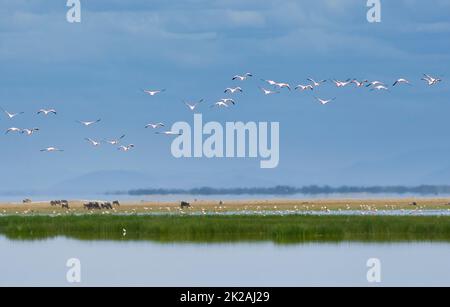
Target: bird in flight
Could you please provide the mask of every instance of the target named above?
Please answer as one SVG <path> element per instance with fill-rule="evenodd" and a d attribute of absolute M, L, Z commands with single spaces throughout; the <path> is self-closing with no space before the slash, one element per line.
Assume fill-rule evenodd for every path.
<path fill-rule="evenodd" d="M 166 89 L 156 90 L 147 90 L 143 89 L 143 92 L 151 96 L 154 96 L 158 94 L 166 91 Z"/>
<path fill-rule="evenodd" d="M 332 81 L 338 88 L 345 87 L 353 82 L 351 81 L 353 80 L 349 79 L 345 80 L 347 81 L 332 80 Z"/>
<path fill-rule="evenodd" d="M 325 105 L 335 100 L 336 98 L 329 99 L 327 100 L 316 97 L 315 97 L 318 102 L 323 105 Z"/>
<path fill-rule="evenodd" d="M 22 132 L 22 129 L 14 127 L 10 127 L 12 128 L 8 128 L 5 133 L 6 134 L 8 134 L 12 132 Z"/>
<path fill-rule="evenodd" d="M 270 85 L 274 86 L 278 83 L 276 81 L 272 80 L 261 79 L 261 81 L 263 81 L 269 84 Z"/>
<path fill-rule="evenodd" d="M 317 82 L 313 79 L 311 78 L 306 79 L 311 82 L 312 82 L 312 86 L 315 87 L 319 87 L 321 84 L 326 82 L 328 80 L 322 80 Z"/>
<path fill-rule="evenodd" d="M 277 83 L 274 85 L 281 89 L 283 88 L 287 88 L 290 92 L 291 90 L 291 88 L 289 84 L 287 83 Z"/>
<path fill-rule="evenodd" d="M 378 91 L 385 90 L 389 90 L 387 86 L 383 85 L 376 85 L 378 86 L 374 86 L 371 90 L 371 91 L 378 90 Z"/>
<path fill-rule="evenodd" d="M 357 86 L 355 87 L 364 87 L 366 83 L 370 82 L 367 80 L 359 81 L 356 79 L 352 80 L 351 83 L 353 83 Z"/>
<path fill-rule="evenodd" d="M 89 138 L 85 138 L 85 140 L 89 142 L 92 146 L 96 147 L 100 146 L 101 142 L 93 140 L 94 139 Z"/>
<path fill-rule="evenodd" d="M 134 144 L 130 144 L 126 146 L 120 146 L 119 145 L 118 150 L 125 152 L 129 151 L 135 147 L 135 145 Z"/>
<path fill-rule="evenodd" d="M 26 136 L 30 136 L 32 135 L 36 132 L 40 130 L 39 128 L 33 128 L 31 129 L 22 129 L 21 133 L 24 134 L 28 135 Z"/>
<path fill-rule="evenodd" d="M 39 151 L 44 152 L 63 152 L 64 150 L 59 149 L 55 147 L 49 147 L 42 149 Z"/>
<path fill-rule="evenodd" d="M 105 142 L 112 145 L 118 145 L 120 142 L 125 136 L 126 135 L 122 135 L 120 138 L 112 140 L 106 140 Z"/>
<path fill-rule="evenodd" d="M 24 114 L 24 112 L 15 113 L 11 113 L 2 108 L 1 109 L 6 115 L 9 119 L 12 119 L 19 115 Z"/>
<path fill-rule="evenodd" d="M 303 90 L 301 91 L 309 90 L 313 90 L 314 86 L 313 88 L 313 85 L 304 85 L 300 84 L 298 85 L 293 89 L 298 90 Z"/>
<path fill-rule="evenodd" d="M 213 107 L 229 107 L 229 106 L 225 101 L 221 100 L 217 102 L 210 106 Z"/>
<path fill-rule="evenodd" d="M 234 88 L 226 88 L 224 92 L 224 93 L 228 93 L 228 92 L 232 94 L 237 93 L 235 92 L 240 92 L 242 93 L 243 91 L 241 87 L 236 87 Z"/>
<path fill-rule="evenodd" d="M 175 135 L 178 136 L 182 135 L 182 133 L 171 131 L 164 131 L 160 132 L 154 132 L 157 134 L 161 134 L 171 136 Z"/>
<path fill-rule="evenodd" d="M 424 78 L 420 79 L 426 81 L 430 87 L 431 86 L 435 85 L 443 80 L 440 80 L 442 79 L 436 77 L 436 78 L 431 76 L 427 74 L 424 74 Z"/>
<path fill-rule="evenodd" d="M 162 123 L 160 122 L 158 123 L 150 123 L 145 126 L 145 128 L 149 128 L 152 127 L 150 128 L 155 129 L 166 126 Z"/>
<path fill-rule="evenodd" d="M 198 105 L 204 101 L 204 99 L 203 99 L 199 100 L 199 101 L 195 103 L 191 103 L 185 102 L 183 103 L 192 111 L 194 111 L 197 107 Z"/>
<path fill-rule="evenodd" d="M 238 80 L 243 81 L 247 79 L 248 78 L 253 76 L 254 75 L 250 73 L 246 73 L 243 75 L 236 75 L 231 79 L 234 80 Z"/>
<path fill-rule="evenodd" d="M 52 114 L 56 115 L 57 113 L 55 109 L 41 109 L 37 112 L 38 116 L 39 114 L 43 114 L 47 116 L 47 115 Z"/>
<path fill-rule="evenodd" d="M 102 120 L 100 119 L 99 119 L 95 121 L 76 121 L 86 127 L 93 125 L 100 122 Z"/>
<path fill-rule="evenodd" d="M 279 91 L 275 91 L 266 89 L 261 87 L 259 87 L 264 94 L 265 95 L 269 95 L 281 93 Z"/>
<path fill-rule="evenodd" d="M 393 85 L 394 86 L 401 84 L 408 84 L 409 86 L 410 82 L 407 79 L 403 78 L 399 78 L 401 79 L 396 80 Z"/>
<path fill-rule="evenodd" d="M 384 83 L 380 81 L 374 81 L 370 82 L 367 82 L 369 83 L 365 86 L 367 87 L 374 86 L 372 87 L 381 86 L 385 86 L 385 83 Z"/>

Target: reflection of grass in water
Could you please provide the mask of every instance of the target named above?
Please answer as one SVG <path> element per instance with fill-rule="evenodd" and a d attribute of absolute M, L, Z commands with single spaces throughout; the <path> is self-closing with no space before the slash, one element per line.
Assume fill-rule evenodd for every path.
<path fill-rule="evenodd" d="M 413 217 L 371 216 L 191 216 L 61 216 L 57 217 L 39 216 L 22 217 L 18 216 L 0 217 L 0 233 L 11 239 L 27 240 L 51 238 L 57 236 L 63 236 L 85 240 L 147 240 L 163 242 L 226 242 L 249 241 L 269 241 L 280 243 L 357 241 L 378 242 L 401 241 L 450 241 L 450 217 Z M 123 237 L 123 228 L 127 229 L 127 236 Z"/>

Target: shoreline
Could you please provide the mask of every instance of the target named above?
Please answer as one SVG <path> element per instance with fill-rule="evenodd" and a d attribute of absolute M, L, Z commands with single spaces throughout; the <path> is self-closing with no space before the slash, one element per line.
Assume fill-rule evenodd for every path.
<path fill-rule="evenodd" d="M 281 199 L 253 200 L 199 200 L 189 202 L 191 207 L 180 209 L 180 202 L 170 201 L 120 201 L 120 206 L 115 206 L 111 209 L 88 210 L 83 207 L 84 203 L 91 201 L 103 202 L 99 200 L 69 200 L 69 209 L 65 209 L 58 206 L 51 206 L 49 201 L 39 201 L 28 203 L 0 202 L 0 215 L 41 214 L 124 214 L 173 213 L 203 213 L 207 214 L 224 213 L 254 212 L 255 214 L 263 212 L 296 212 L 300 213 L 311 212 L 355 211 L 376 213 L 378 211 L 400 211 L 404 210 L 417 211 L 437 210 L 450 211 L 450 198 L 400 198 L 378 199 L 346 199 L 303 199 L 299 200 Z"/>

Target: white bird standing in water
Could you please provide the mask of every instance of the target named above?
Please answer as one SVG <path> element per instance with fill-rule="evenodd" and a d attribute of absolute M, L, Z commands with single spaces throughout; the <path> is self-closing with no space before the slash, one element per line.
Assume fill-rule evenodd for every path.
<path fill-rule="evenodd" d="M 336 98 L 329 99 L 327 100 L 316 97 L 315 97 L 318 102 L 323 105 L 325 105 L 335 100 Z"/>
<path fill-rule="evenodd" d="M 26 136 L 30 136 L 32 135 L 36 132 L 40 130 L 39 128 L 33 128 L 31 129 L 22 129 L 21 133 L 24 134 L 28 135 Z"/>
<path fill-rule="evenodd" d="M 55 109 L 41 109 L 37 112 L 38 116 L 39 114 L 43 114 L 47 116 L 47 115 L 52 114 L 56 115 L 57 113 Z"/>
<path fill-rule="evenodd" d="M 155 129 L 166 126 L 163 124 L 165 123 L 160 122 L 158 123 L 150 123 L 145 126 L 145 128 L 150 128 Z"/>
<path fill-rule="evenodd" d="M 64 150 L 59 149 L 55 147 L 48 147 L 39 151 L 44 152 L 63 152 Z"/>
<path fill-rule="evenodd" d="M 2 108 L 0 108 L 6 115 L 9 119 L 12 119 L 19 115 L 24 114 L 24 112 L 15 113 L 11 113 Z"/>
<path fill-rule="evenodd" d="M 85 138 L 85 140 L 89 142 L 92 146 L 96 147 L 100 146 L 101 142 L 93 140 L 94 139 L 89 138 Z"/>
<path fill-rule="evenodd" d="M 143 89 L 142 91 L 147 94 L 151 96 L 154 96 L 165 91 L 166 91 L 166 89 L 156 90 L 147 90 Z"/>
<path fill-rule="evenodd" d="M 231 79 L 233 80 L 237 80 L 244 81 L 248 78 L 253 76 L 254 75 L 250 73 L 246 73 L 243 75 L 236 75 Z"/>
<path fill-rule="evenodd" d="M 88 127 L 95 124 L 100 122 L 102 120 L 100 119 L 99 119 L 95 121 L 76 121 L 86 127 Z"/>

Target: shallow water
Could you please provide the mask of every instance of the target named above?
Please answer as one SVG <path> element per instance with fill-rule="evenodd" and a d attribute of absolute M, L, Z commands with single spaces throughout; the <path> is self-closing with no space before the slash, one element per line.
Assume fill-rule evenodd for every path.
<path fill-rule="evenodd" d="M 259 286 L 311 286 L 315 285 L 328 286 L 450 286 L 450 244 L 440 243 L 417 243 L 371 244 L 359 243 L 278 245 L 270 243 L 196 244 L 163 244 L 150 242 L 104 241 L 81 241 L 63 238 L 40 241 L 13 241 L 0 236 L 0 286 L 40 286 L 44 285 L 69 286 L 77 285 L 86 286 L 100 285 L 105 286 Z M 81 262 L 81 284 L 71 284 L 66 281 L 66 261 L 70 258 L 78 258 Z M 381 262 L 381 283 L 368 283 L 366 275 L 368 270 L 367 263 L 368 258 L 378 258 Z"/>

